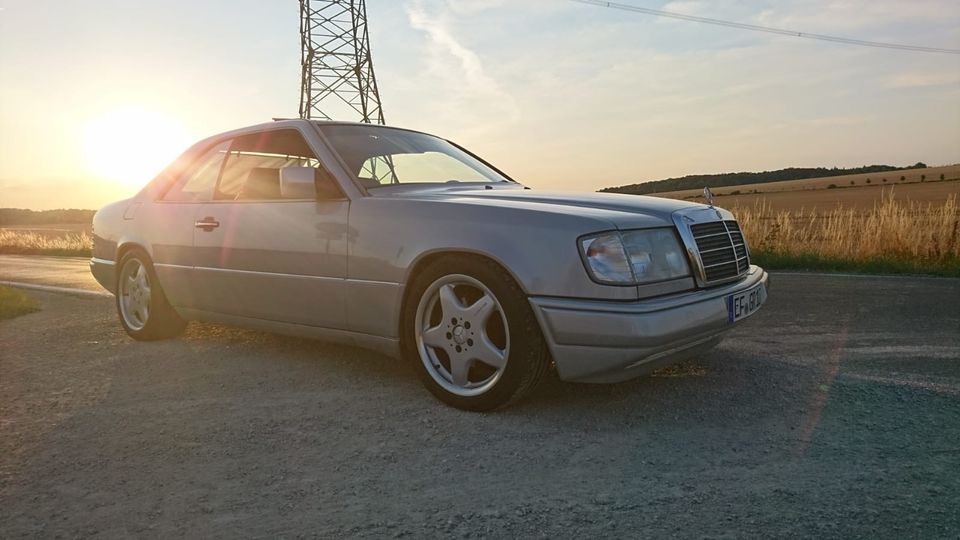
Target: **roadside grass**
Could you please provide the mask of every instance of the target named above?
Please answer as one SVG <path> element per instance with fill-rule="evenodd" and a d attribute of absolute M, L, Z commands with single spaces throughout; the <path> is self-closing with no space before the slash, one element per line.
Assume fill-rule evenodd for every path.
<path fill-rule="evenodd" d="M 26 294 L 19 290 L 4 286 L 0 286 L 0 320 L 11 319 L 15 317 L 40 310 L 40 306 L 38 302 Z"/>
<path fill-rule="evenodd" d="M 869 211 L 841 208 L 819 214 L 785 211 L 773 212 L 763 204 L 738 210 L 737 217 L 750 245 L 754 262 L 766 268 L 779 269 L 854 272 L 873 274 L 925 274 L 960 277 L 960 208 L 956 195 L 952 195 L 941 205 L 896 200 L 891 193 Z"/>
<path fill-rule="evenodd" d="M 71 256 L 84 257 L 91 257 L 93 241 L 91 236 L 85 232 L 73 233 L 68 233 L 61 235 L 53 235 L 11 230 L 0 230 L 0 254 L 37 255 Z"/>
<path fill-rule="evenodd" d="M 763 251 L 751 250 L 752 262 L 768 270 L 790 270 L 885 275 L 890 274 L 929 275 L 947 277 L 960 277 L 960 258 L 953 258 L 935 261 L 910 261 L 885 258 L 877 258 L 858 261 L 816 256 L 812 254 L 792 255 L 784 255 Z"/>

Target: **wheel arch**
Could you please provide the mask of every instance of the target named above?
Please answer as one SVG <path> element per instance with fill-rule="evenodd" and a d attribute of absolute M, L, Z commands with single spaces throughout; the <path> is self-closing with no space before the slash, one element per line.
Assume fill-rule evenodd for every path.
<path fill-rule="evenodd" d="M 145 245 L 141 242 L 129 240 L 119 242 L 116 251 L 116 261 L 118 265 L 123 257 L 132 250 L 138 249 L 146 253 L 150 260 L 149 262 L 152 264 L 152 255 Z"/>
<path fill-rule="evenodd" d="M 117 244 L 115 255 L 115 262 L 113 278 L 115 289 L 116 287 L 116 282 L 119 278 L 122 258 L 132 251 L 137 250 L 141 251 L 146 255 L 148 264 L 154 266 L 153 255 L 145 243 L 134 239 L 121 239 Z M 112 291 L 116 294 L 116 290 Z"/>
<path fill-rule="evenodd" d="M 440 249 L 429 250 L 422 253 L 412 260 L 407 270 L 403 282 L 408 289 L 410 284 L 425 267 L 440 259 L 450 257 L 471 257 L 485 259 L 497 265 L 507 273 L 521 289 L 525 294 L 529 294 L 528 288 L 518 276 L 515 272 L 510 269 L 500 258 L 496 256 L 484 251 L 465 248 L 438 248 Z"/>

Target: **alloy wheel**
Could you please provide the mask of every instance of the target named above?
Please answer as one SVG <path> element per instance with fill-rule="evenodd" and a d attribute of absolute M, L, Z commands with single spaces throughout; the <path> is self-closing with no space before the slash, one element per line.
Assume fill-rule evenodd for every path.
<path fill-rule="evenodd" d="M 509 329 L 502 307 L 494 294 L 480 280 L 464 275 L 456 274 L 441 277 L 425 290 L 418 305 L 416 317 L 416 342 L 420 358 L 430 376 L 447 391 L 460 396 L 475 396 L 485 393 L 494 386 L 503 374 L 509 357 L 510 343 Z"/>
<path fill-rule="evenodd" d="M 151 292 L 151 285 L 147 268 L 138 258 L 131 258 L 122 267 L 119 282 L 120 293 L 119 305 L 122 317 L 129 328 L 135 331 L 141 330 L 146 326 L 150 314 Z"/>

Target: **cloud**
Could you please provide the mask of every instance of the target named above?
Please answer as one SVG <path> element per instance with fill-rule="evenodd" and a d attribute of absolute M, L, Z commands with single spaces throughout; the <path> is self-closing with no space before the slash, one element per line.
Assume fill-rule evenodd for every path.
<path fill-rule="evenodd" d="M 506 0 L 447 0 L 446 3 L 450 10 L 459 15 L 466 15 L 475 14 L 492 9 L 502 7 L 507 3 Z"/>
<path fill-rule="evenodd" d="M 703 10 L 704 6 L 703 2 L 696 0 L 680 0 L 678 1 L 673 1 L 666 4 L 662 7 L 663 11 L 688 15 L 699 15 Z"/>
<path fill-rule="evenodd" d="M 933 87 L 941 86 L 960 85 L 960 74 L 954 72 L 944 71 L 938 71 L 936 72 L 912 72 L 902 73 L 890 79 L 886 82 L 885 87 L 893 89 Z"/>
<path fill-rule="evenodd" d="M 861 115 L 857 116 L 845 115 L 831 116 L 811 119 L 806 122 L 808 125 L 821 128 L 858 126 L 867 124 L 873 120 L 875 116 L 869 115 Z"/>
<path fill-rule="evenodd" d="M 775 8 L 765 10 L 753 19 L 758 24 L 771 25 L 804 32 L 823 33 L 830 31 L 854 31 L 877 26 L 896 25 L 902 27 L 910 22 L 938 22 L 957 15 L 957 9 L 945 9 L 945 3 L 939 0 L 913 0 L 906 2 L 899 0 L 822 0 L 816 1 L 777 4 Z"/>
<path fill-rule="evenodd" d="M 469 122 L 473 124 L 490 123 L 491 118 L 510 123 L 519 119 L 519 109 L 514 98 L 488 73 L 481 56 L 458 40 L 453 29 L 458 15 L 474 14 L 503 5 L 503 0 L 450 0 L 441 4 L 431 2 L 429 8 L 424 0 L 413 0 L 404 5 L 411 26 L 425 34 L 428 40 L 427 49 L 427 71 L 430 75 L 430 84 L 441 97 L 437 105 L 444 113 L 471 116 L 475 115 L 486 122 Z"/>

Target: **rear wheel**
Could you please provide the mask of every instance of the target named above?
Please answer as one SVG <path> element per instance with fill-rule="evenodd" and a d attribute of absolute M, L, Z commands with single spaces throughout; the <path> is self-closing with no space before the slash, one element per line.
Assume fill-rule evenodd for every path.
<path fill-rule="evenodd" d="M 542 376 L 548 364 L 545 345 L 538 324 L 523 292 L 508 273 L 491 261 L 477 257 L 458 256 L 442 259 L 430 265 L 414 280 L 404 313 L 403 342 L 405 355 L 414 362 L 425 385 L 437 398 L 454 407 L 475 411 L 491 410 L 518 401 L 531 391 Z"/>
<path fill-rule="evenodd" d="M 148 255 L 142 249 L 132 249 L 121 258 L 118 268 L 116 291 L 116 304 L 121 323 L 127 333 L 135 339 L 144 341 L 165 339 L 179 335 L 187 324 L 169 304 L 159 284 Z"/>

